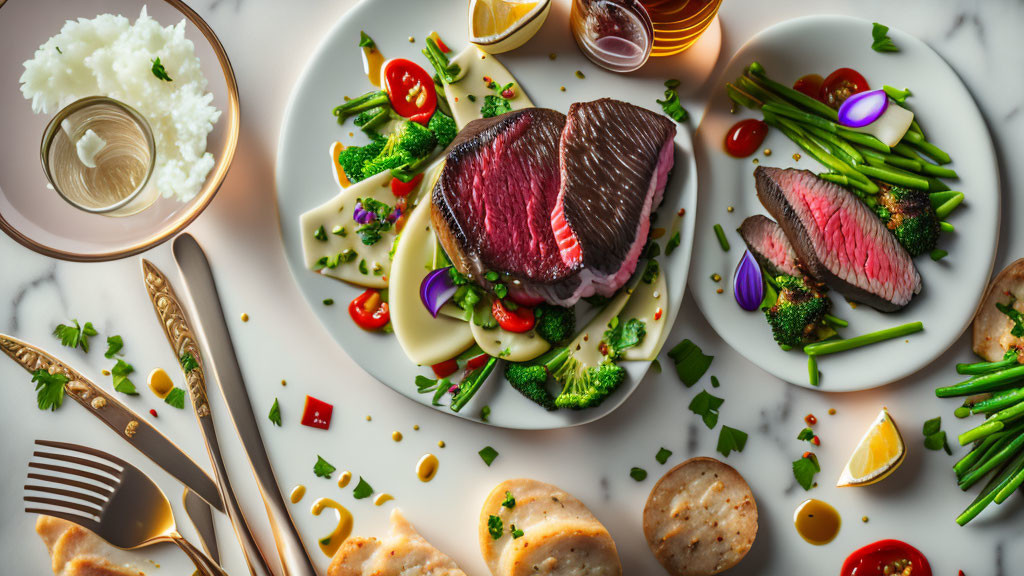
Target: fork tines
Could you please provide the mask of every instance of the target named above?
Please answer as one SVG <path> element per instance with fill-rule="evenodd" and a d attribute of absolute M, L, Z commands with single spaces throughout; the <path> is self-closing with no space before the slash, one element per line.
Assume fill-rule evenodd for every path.
<path fill-rule="evenodd" d="M 60 518 L 94 529 L 109 499 L 120 482 L 125 464 L 123 460 L 90 447 L 61 442 L 37 440 L 36 445 L 58 449 L 65 452 L 54 452 L 34 451 L 33 458 L 54 461 L 58 463 L 30 461 L 29 468 L 50 471 L 58 474 L 43 474 L 29 471 L 28 479 L 69 486 L 75 490 L 49 485 L 26 484 L 25 490 L 55 497 L 24 495 L 24 502 L 45 505 L 53 508 L 28 507 L 25 512 L 43 514 Z M 69 467 L 61 462 L 74 465 Z"/>

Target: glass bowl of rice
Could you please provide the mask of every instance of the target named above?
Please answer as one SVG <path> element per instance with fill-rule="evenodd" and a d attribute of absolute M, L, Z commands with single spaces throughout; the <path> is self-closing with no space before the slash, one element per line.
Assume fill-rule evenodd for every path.
<path fill-rule="evenodd" d="M 228 171 L 237 143 L 239 128 L 238 86 L 229 60 L 214 31 L 182 0 L 154 0 L 144 3 L 131 0 L 0 0 L 0 33 L 6 48 L 0 52 L 0 124 L 5 140 L 0 157 L 0 229 L 22 245 L 47 256 L 74 261 L 105 261 L 135 255 L 167 240 L 188 226 L 212 200 Z M 146 209 L 122 218 L 80 210 L 64 199 L 51 187 L 40 161 L 40 142 L 50 120 L 70 103 L 91 96 L 105 96 L 124 103 L 145 116 L 156 141 L 156 157 L 149 183 L 160 191 L 156 201 Z"/>

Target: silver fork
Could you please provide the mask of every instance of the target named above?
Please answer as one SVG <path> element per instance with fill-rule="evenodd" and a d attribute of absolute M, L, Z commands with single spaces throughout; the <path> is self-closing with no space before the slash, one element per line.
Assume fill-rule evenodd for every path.
<path fill-rule="evenodd" d="M 30 469 L 54 472 L 72 477 L 29 472 L 28 479 L 64 485 L 75 489 L 43 485 L 26 484 L 25 490 L 54 496 L 24 495 L 25 503 L 42 504 L 52 508 L 27 507 L 25 512 L 48 515 L 66 520 L 90 530 L 115 547 L 133 549 L 169 541 L 179 546 L 203 576 L 227 576 L 223 570 L 205 554 L 186 540 L 177 532 L 171 507 L 166 497 L 152 479 L 130 464 L 114 456 L 90 447 L 61 442 L 36 440 L 36 445 L 79 453 L 75 455 L 53 452 L 35 451 L 32 457 L 57 463 L 30 461 Z M 62 462 L 90 469 L 66 466 Z"/>

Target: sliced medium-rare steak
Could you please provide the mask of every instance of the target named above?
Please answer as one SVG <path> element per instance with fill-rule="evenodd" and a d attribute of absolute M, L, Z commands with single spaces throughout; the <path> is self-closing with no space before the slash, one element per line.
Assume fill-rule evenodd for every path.
<path fill-rule="evenodd" d="M 572 304 L 579 298 L 577 269 L 562 261 L 551 225 L 551 215 L 559 190 L 560 182 L 557 159 L 560 138 L 566 117 L 553 109 L 529 108 L 471 122 L 461 131 L 449 149 L 444 167 L 432 192 L 431 204 L 433 228 L 440 242 L 458 270 L 481 285 L 489 285 L 483 276 L 491 270 L 507 276 L 503 279 L 515 295 L 516 291 L 557 303 Z"/>
<path fill-rule="evenodd" d="M 634 271 L 648 234 L 651 213 L 661 202 L 665 186 L 674 161 L 675 123 L 664 116 L 624 102 L 610 99 L 601 99 L 591 102 L 572 104 L 569 110 L 559 152 L 561 188 L 551 221 L 564 264 L 573 269 L 582 267 L 581 278 L 584 292 L 610 295 L 623 285 Z"/>
<path fill-rule="evenodd" d="M 758 198 L 786 233 L 803 265 L 810 274 L 850 299 L 867 304 L 881 311 L 894 311 L 904 307 L 921 288 L 921 278 L 910 256 L 873 212 L 862 202 L 845 188 L 823 180 L 806 170 L 757 167 L 754 172 Z"/>
<path fill-rule="evenodd" d="M 804 273 L 800 268 L 796 253 L 781 227 L 774 221 L 762 215 L 755 215 L 745 219 L 738 230 L 748 249 L 762 267 L 773 277 L 782 274 L 801 277 Z"/>

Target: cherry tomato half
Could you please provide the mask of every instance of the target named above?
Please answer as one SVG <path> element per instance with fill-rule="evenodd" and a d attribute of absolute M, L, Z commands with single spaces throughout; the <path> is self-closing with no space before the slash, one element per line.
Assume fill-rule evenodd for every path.
<path fill-rule="evenodd" d="M 423 179 L 424 175 L 423 173 L 419 173 L 408 182 L 404 182 L 398 178 L 392 178 L 390 185 L 391 190 L 394 196 L 399 197 L 405 197 L 415 189 Z"/>
<path fill-rule="evenodd" d="M 445 378 L 455 373 L 458 369 L 458 362 L 457 358 L 453 358 L 433 365 L 431 367 L 434 373 L 437 378 Z"/>
<path fill-rule="evenodd" d="M 329 428 L 334 407 L 330 404 L 310 396 L 306 396 L 304 408 L 301 420 L 301 424 L 306 426 L 325 430 Z"/>
<path fill-rule="evenodd" d="M 897 574 L 902 573 L 904 563 L 910 563 L 913 576 L 933 576 L 927 560 L 920 551 L 904 542 L 890 539 L 876 542 L 859 549 L 852 553 L 845 561 L 840 572 L 841 576 L 883 576 L 887 566 L 892 570 L 888 573 Z"/>
<path fill-rule="evenodd" d="M 830 74 L 821 84 L 818 99 L 824 102 L 834 109 L 838 109 L 845 100 L 851 95 L 869 90 L 870 86 L 864 77 L 856 71 L 850 68 L 839 68 Z"/>
<path fill-rule="evenodd" d="M 501 328 L 507 331 L 515 333 L 522 333 L 527 332 L 533 328 L 535 323 L 535 317 L 534 310 L 531 308 L 520 306 L 513 310 L 508 309 L 500 299 L 495 299 L 492 304 L 492 314 Z"/>
<path fill-rule="evenodd" d="M 466 364 L 466 371 L 470 372 L 486 365 L 491 356 L 486 354 L 482 354 L 468 360 Z"/>
<path fill-rule="evenodd" d="M 365 330 L 377 330 L 384 327 L 390 321 L 390 316 L 388 303 L 382 301 L 380 294 L 377 290 L 369 289 L 351 301 L 348 309 L 351 317 L 356 324 Z"/>
<path fill-rule="evenodd" d="M 821 86 L 824 80 L 823 77 L 817 74 L 807 74 L 796 81 L 793 86 L 794 89 L 814 99 L 820 99 Z"/>
<path fill-rule="evenodd" d="M 431 76 L 422 68 L 411 60 L 397 58 L 389 60 L 384 63 L 382 70 L 383 88 L 388 94 L 392 108 L 400 115 L 422 124 L 426 125 L 436 109 L 437 96 Z"/>
<path fill-rule="evenodd" d="M 743 158 L 751 155 L 756 152 L 763 142 L 768 130 L 767 124 L 761 120 L 753 119 L 746 119 L 738 122 L 727 132 L 724 145 L 727 153 L 735 158 Z"/>

